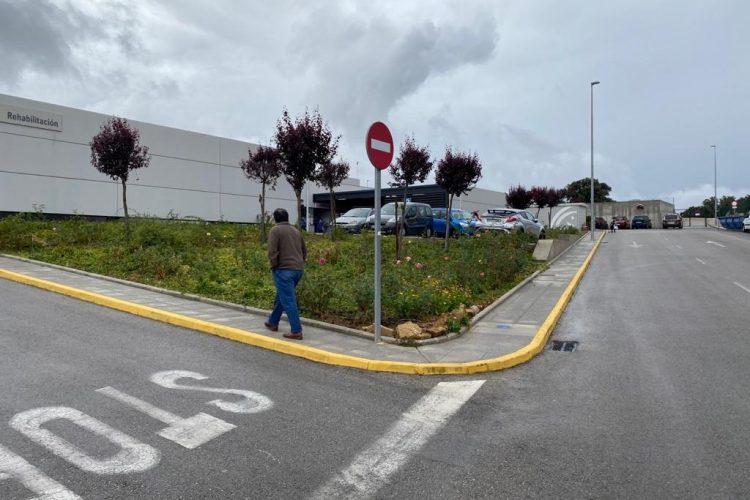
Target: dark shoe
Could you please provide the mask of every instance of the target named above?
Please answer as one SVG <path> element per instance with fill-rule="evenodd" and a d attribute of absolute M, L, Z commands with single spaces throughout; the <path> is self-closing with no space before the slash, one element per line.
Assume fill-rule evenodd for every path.
<path fill-rule="evenodd" d="M 284 333 L 283 336 L 285 338 L 295 340 L 301 340 L 303 339 L 303 335 L 300 331 L 300 333 L 288 332 L 290 333 Z"/>
<path fill-rule="evenodd" d="M 264 326 L 269 330 L 274 332 L 278 331 L 278 325 L 273 325 L 267 322 L 264 322 Z"/>

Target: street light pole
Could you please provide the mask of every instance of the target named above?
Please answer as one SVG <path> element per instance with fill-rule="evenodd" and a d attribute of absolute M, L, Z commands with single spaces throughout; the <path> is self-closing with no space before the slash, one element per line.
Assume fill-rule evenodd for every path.
<path fill-rule="evenodd" d="M 719 227 L 718 220 L 718 210 L 717 187 L 717 178 L 716 149 L 716 145 L 712 145 L 709 147 L 713 148 L 714 158 L 714 204 L 715 226 L 718 230 Z"/>
<path fill-rule="evenodd" d="M 593 87 L 601 82 L 597 81 L 594 81 L 590 83 L 591 95 L 591 108 L 590 106 L 591 114 L 591 167 L 590 190 L 590 211 L 591 215 L 590 228 L 592 241 L 594 241 L 595 224 L 594 201 L 594 156 L 593 133 Z"/>

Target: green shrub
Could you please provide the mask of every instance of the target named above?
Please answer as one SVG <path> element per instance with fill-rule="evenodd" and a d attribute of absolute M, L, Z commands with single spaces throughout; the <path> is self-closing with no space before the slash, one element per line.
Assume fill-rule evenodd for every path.
<path fill-rule="evenodd" d="M 0 220 L 0 250 L 67 266 L 264 309 L 272 308 L 275 290 L 267 259 L 267 247 L 259 242 L 259 228 L 253 225 L 145 218 L 133 218 L 131 245 L 125 245 L 122 221 L 90 221 L 80 218 L 58 221 L 40 220 L 32 214 L 20 214 Z M 446 254 L 442 239 L 405 239 L 401 262 L 395 263 L 395 237 L 383 237 L 381 271 L 382 317 L 383 323 L 394 323 L 397 319 L 424 320 L 452 311 L 461 304 L 488 304 L 542 265 L 531 258 L 534 240 L 526 235 L 483 234 L 475 237 L 452 240 Z M 369 232 L 360 235 L 336 234 L 336 242 L 325 236 L 305 234 L 308 256 L 304 278 L 298 289 L 299 304 L 304 316 L 358 325 L 372 321 L 374 292 L 373 234 Z"/>

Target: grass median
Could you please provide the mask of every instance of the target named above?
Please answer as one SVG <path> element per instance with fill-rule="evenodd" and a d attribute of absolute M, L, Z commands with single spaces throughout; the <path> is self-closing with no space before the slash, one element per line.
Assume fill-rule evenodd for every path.
<path fill-rule="evenodd" d="M 266 245 L 260 242 L 258 225 L 136 218 L 132 220 L 132 235 L 129 244 L 124 241 L 123 221 L 93 221 L 82 218 L 51 220 L 37 214 L 18 214 L 0 220 L 0 252 L 11 254 L 191 294 L 264 309 L 271 309 L 275 291 L 266 256 Z M 462 326 L 450 322 L 450 313 L 462 304 L 486 306 L 545 264 L 532 260 L 535 241 L 526 234 L 483 234 L 451 240 L 448 252 L 444 252 L 442 239 L 407 238 L 400 262 L 395 259 L 395 238 L 382 237 L 382 323 L 389 327 L 408 320 L 423 324 L 444 320 L 452 331 Z M 357 235 L 337 234 L 333 241 L 327 236 L 305 233 L 308 255 L 304 278 L 297 291 L 303 316 L 358 329 L 373 322 L 374 248 L 372 232 Z"/>

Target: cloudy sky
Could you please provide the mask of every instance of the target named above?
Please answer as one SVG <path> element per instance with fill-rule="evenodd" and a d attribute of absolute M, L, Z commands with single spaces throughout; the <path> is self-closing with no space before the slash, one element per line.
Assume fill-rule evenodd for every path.
<path fill-rule="evenodd" d="M 743 0 L 345 0 L 91 0 L 0 0 L 0 92 L 209 134 L 268 144 L 284 107 L 294 115 L 316 108 L 341 139 L 340 157 L 352 164 L 352 176 L 372 187 L 374 172 L 364 152 L 364 135 L 369 124 L 380 119 L 389 125 L 398 144 L 409 133 L 438 160 L 447 148 L 478 153 L 484 169 L 480 187 L 505 192 L 510 185 L 563 187 L 590 174 L 590 81 L 602 81 L 594 90 L 595 177 L 612 186 L 615 200 L 658 198 L 687 208 L 714 194 L 714 156 L 710 144 L 717 144 L 718 195 L 750 195 L 750 51 L 750 2 Z"/>

